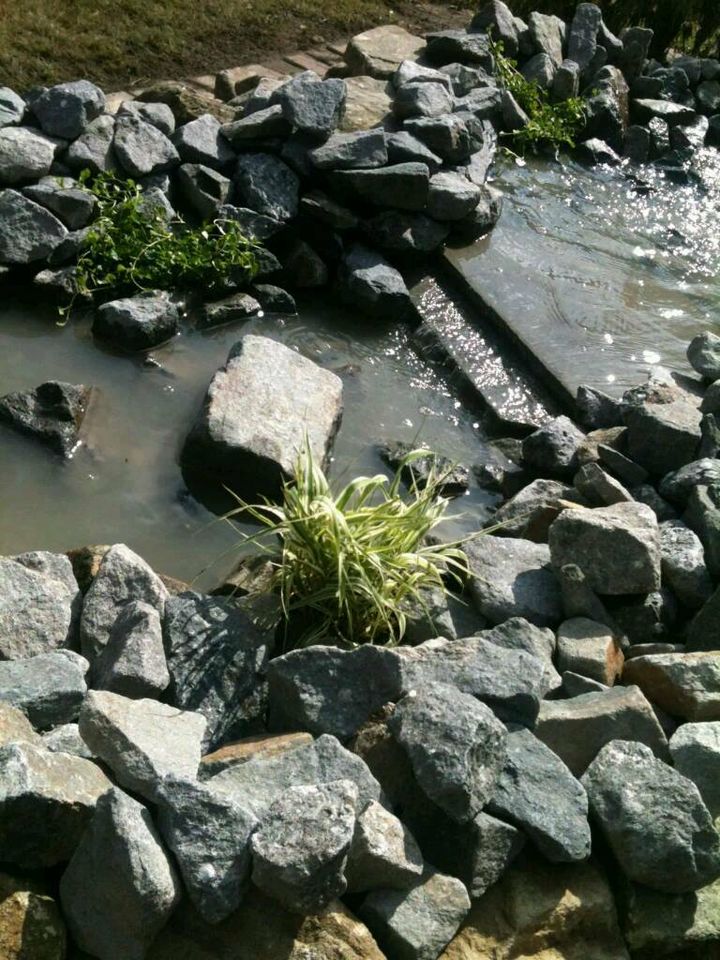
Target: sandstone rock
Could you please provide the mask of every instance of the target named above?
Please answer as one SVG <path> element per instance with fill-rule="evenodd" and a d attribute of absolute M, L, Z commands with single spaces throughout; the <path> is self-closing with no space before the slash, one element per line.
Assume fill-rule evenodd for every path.
<path fill-rule="evenodd" d="M 358 816 L 345 871 L 349 892 L 354 893 L 381 888 L 406 889 L 422 876 L 424 865 L 421 851 L 411 833 L 403 823 L 376 801 L 370 801 Z"/>
<path fill-rule="evenodd" d="M 0 263 L 15 265 L 29 264 L 46 258 L 67 235 L 66 229 L 59 219 L 43 207 L 14 190 L 7 189 L 0 192 Z"/>
<path fill-rule="evenodd" d="M 369 76 L 356 76 L 345 79 L 346 93 L 345 110 L 338 129 L 343 132 L 367 130 L 384 124 L 392 114 L 391 85 L 385 80 L 376 79 Z"/>
<path fill-rule="evenodd" d="M 371 29 L 354 37 L 349 43 L 345 54 L 345 58 L 351 72 L 381 79 L 391 78 L 403 61 L 416 60 L 425 48 L 425 42 L 422 38 L 415 36 L 399 26 L 389 25 Z"/>
<path fill-rule="evenodd" d="M 33 100 L 32 108 L 33 114 L 37 117 L 44 132 L 52 136 L 72 140 L 82 135 L 89 123 L 97 118 L 105 110 L 105 98 L 103 93 L 98 87 L 86 80 L 58 84 L 47 89 Z"/>
<path fill-rule="evenodd" d="M 661 654 L 636 657 L 626 662 L 623 675 L 624 683 L 638 684 L 649 700 L 670 714 L 691 721 L 720 720 L 720 652 L 693 652 L 689 653 Z"/>
<path fill-rule="evenodd" d="M 39 747 L 42 743 L 42 739 L 35 731 L 24 712 L 20 709 L 0 700 L 0 747 L 18 741 L 23 741 Z"/>
<path fill-rule="evenodd" d="M 121 609 L 109 632 L 108 642 L 93 664 L 93 687 L 134 699 L 159 697 L 171 682 L 163 646 L 161 616 L 156 608 L 141 601 L 129 601 Z"/>
<path fill-rule="evenodd" d="M 623 653 L 612 632 L 605 624 L 596 622 L 583 617 L 577 617 L 563 622 L 558 631 L 558 669 L 562 672 L 567 670 L 587 676 L 611 687 L 622 673 L 624 660 Z"/>
<path fill-rule="evenodd" d="M 75 720 L 87 690 L 85 680 L 88 664 L 84 658 L 67 650 L 57 650 L 28 658 L 9 661 L 0 661 L 0 700 L 23 710 L 33 725 L 40 729 Z"/>
<path fill-rule="evenodd" d="M 720 877 L 720 839 L 714 829 L 711 817 L 694 784 L 654 756 L 649 748 L 642 744 L 623 741 L 615 741 L 603 747 L 581 780 L 588 792 L 591 813 L 607 840 L 623 870 L 631 880 L 661 891 L 680 893 L 696 890 Z"/>

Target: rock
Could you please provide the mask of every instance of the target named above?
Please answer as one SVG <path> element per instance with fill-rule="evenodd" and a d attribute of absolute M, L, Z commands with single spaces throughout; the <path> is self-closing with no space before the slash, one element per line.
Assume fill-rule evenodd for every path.
<path fill-rule="evenodd" d="M 700 485 L 693 488 L 688 499 L 686 511 L 684 517 L 686 523 L 699 535 L 704 547 L 706 564 L 712 575 L 716 578 L 720 578 L 720 487 L 716 485 Z"/>
<path fill-rule="evenodd" d="M 280 104 L 274 104 L 263 109 L 256 110 L 241 118 L 224 125 L 222 129 L 222 136 L 237 149 L 265 141 L 269 143 L 274 139 L 287 137 L 290 132 L 291 128 Z"/>
<path fill-rule="evenodd" d="M 465 545 L 471 577 L 469 587 L 471 597 L 479 612 L 495 625 L 515 616 L 520 616 L 539 626 L 554 626 L 563 618 L 559 586 L 550 567 L 550 551 L 546 545 L 532 543 L 526 540 L 488 535 Z"/>
<path fill-rule="evenodd" d="M 293 129 L 314 138 L 325 139 L 337 128 L 343 113 L 346 94 L 345 81 L 338 78 L 321 81 L 318 76 L 311 71 L 306 71 L 295 76 L 281 87 L 276 94 L 276 99 L 282 107 L 285 116 Z"/>
<path fill-rule="evenodd" d="M 93 393 L 93 388 L 54 381 L 48 381 L 31 390 L 6 395 L 0 399 L 0 419 L 17 431 L 32 437 L 47 445 L 63 457 L 70 457 L 80 442 L 79 436 L 82 423 Z"/>
<path fill-rule="evenodd" d="M 297 214 L 299 201 L 299 182 L 297 176 L 283 161 L 269 154 L 244 154 L 238 159 L 235 176 L 236 185 L 244 202 L 253 210 L 279 221 L 285 221 L 291 219 Z"/>
<path fill-rule="evenodd" d="M 720 460 L 715 458 L 706 458 L 693 461 L 666 475 L 663 479 L 659 488 L 661 495 L 672 502 L 681 504 L 685 503 L 694 487 L 720 484 Z"/>
<path fill-rule="evenodd" d="M 163 781 L 160 794 L 158 826 L 163 838 L 174 855 L 191 901 L 205 922 L 215 925 L 230 916 L 239 906 L 249 880 L 251 867 L 250 838 L 257 825 L 257 820 L 235 798 L 224 795 L 204 784 L 169 776 Z"/>
<path fill-rule="evenodd" d="M 16 741 L 24 741 L 39 747 L 42 743 L 42 738 L 36 733 L 24 712 L 20 709 L 0 700 L 0 747 Z"/>
<path fill-rule="evenodd" d="M 602 831 L 622 869 L 631 880 L 662 891 L 680 893 L 696 890 L 720 876 L 720 838 L 714 829 L 711 817 L 694 784 L 654 756 L 651 750 L 643 744 L 616 740 L 603 748 L 581 779 L 587 790 L 592 815 Z"/>
<path fill-rule="evenodd" d="M 25 100 L 10 88 L 4 86 L 0 88 L 0 128 L 20 124 L 23 120 L 26 109 L 26 104 Z"/>
<path fill-rule="evenodd" d="M 333 736 L 323 735 L 309 744 L 291 745 L 278 755 L 255 755 L 241 763 L 235 763 L 207 780 L 208 785 L 236 798 L 262 822 L 269 807 L 278 799 L 286 795 L 290 787 L 321 785 L 340 780 L 351 780 L 358 788 L 357 809 L 362 810 L 370 800 L 384 802 L 381 787 L 362 759 L 344 748 Z"/>
<path fill-rule="evenodd" d="M 443 117 L 433 118 L 416 118 L 405 121 L 404 127 L 406 132 L 417 138 L 436 155 L 446 162 L 452 164 L 462 163 L 470 157 L 473 151 L 473 142 L 466 122 L 459 114 L 449 114 Z"/>
<path fill-rule="evenodd" d="M 92 173 L 111 172 L 116 169 L 118 161 L 114 150 L 115 118 L 109 115 L 103 114 L 89 124 L 82 135 L 71 143 L 65 155 L 64 160 L 70 168 L 78 173 L 87 167 Z"/>
<path fill-rule="evenodd" d="M 172 111 L 177 125 L 183 125 L 207 113 L 213 114 L 221 123 L 227 122 L 233 118 L 234 112 L 232 108 L 216 99 L 208 92 L 181 82 L 173 81 L 159 81 L 137 94 L 136 99 L 142 102 L 167 104 Z"/>
<path fill-rule="evenodd" d="M 581 142 L 579 148 L 583 157 L 593 164 L 619 165 L 621 161 L 620 157 L 605 141 L 595 138 Z"/>
<path fill-rule="evenodd" d="M 629 80 L 641 73 L 642 68 L 647 58 L 649 49 L 653 36 L 653 30 L 640 27 L 631 27 L 623 30 L 619 36 L 623 44 L 623 52 L 619 59 L 619 65 L 625 75 Z"/>
<path fill-rule="evenodd" d="M 148 604 L 162 614 L 168 591 L 160 579 L 140 557 L 123 544 L 116 544 L 106 550 L 95 576 L 85 595 L 80 626 L 81 647 L 85 656 L 92 660 L 100 653 L 108 641 L 111 630 L 124 605 L 130 601 L 140 601 Z"/>
<path fill-rule="evenodd" d="M 577 449 L 586 436 L 566 417 L 558 417 L 538 429 L 523 441 L 522 453 L 524 461 L 543 475 L 562 480 L 571 478 L 577 470 Z"/>
<path fill-rule="evenodd" d="M 558 17 L 536 12 L 531 12 L 528 23 L 530 37 L 534 46 L 538 51 L 547 55 L 557 68 L 563 63 L 563 52 L 566 30 L 565 23 Z"/>
<path fill-rule="evenodd" d="M 689 625 L 687 633 L 687 647 L 690 652 L 705 651 L 720 651 L 720 621 L 718 617 L 720 613 L 720 589 L 718 587 L 706 602 Z"/>
<path fill-rule="evenodd" d="M 508 751 L 504 769 L 501 773 L 487 811 L 509 821 L 527 833 L 540 852 L 552 862 L 569 862 L 583 860 L 589 856 L 591 843 L 589 823 L 587 819 L 588 803 L 585 791 L 558 756 L 529 731 L 519 728 L 510 730 L 507 739 Z"/>
<path fill-rule="evenodd" d="M 696 99 L 699 110 L 708 117 L 716 115 L 720 112 L 720 83 L 716 80 L 701 82 L 696 91 Z"/>
<path fill-rule="evenodd" d="M 695 150 L 703 148 L 709 127 L 709 122 L 707 118 L 699 115 L 693 123 L 685 126 L 676 126 L 670 129 L 671 148 L 675 149 L 684 150 Z"/>
<path fill-rule="evenodd" d="M 338 377 L 278 342 L 262 337 L 247 334 L 231 349 L 226 365 L 217 372 L 209 388 L 202 411 L 186 442 L 183 457 L 186 463 L 198 465 L 205 471 L 222 477 L 223 482 L 237 492 L 247 491 L 252 498 L 262 494 L 278 498 L 283 482 L 294 476 L 297 458 L 306 439 L 317 463 L 325 464 L 342 415 L 342 382 Z"/>
<path fill-rule="evenodd" d="M 578 491 L 591 506 L 601 507 L 626 502 L 632 502 L 634 499 L 631 493 L 617 480 L 605 472 L 596 462 L 589 462 L 581 467 L 574 479 L 574 484 Z"/>
<path fill-rule="evenodd" d="M 452 82 L 448 73 L 425 66 L 414 60 L 406 60 L 401 63 L 392 79 L 393 86 L 398 90 L 409 84 L 428 83 L 440 83 L 447 91 L 452 92 Z"/>
<path fill-rule="evenodd" d="M 708 600 L 713 590 L 712 581 L 706 567 L 702 543 L 696 534 L 680 520 L 670 520 L 660 524 L 660 538 L 663 581 L 673 590 L 680 601 L 691 609 L 699 609 Z"/>
<path fill-rule="evenodd" d="M 172 702 L 181 708 L 199 713 L 208 721 L 204 744 L 213 748 L 229 740 L 260 730 L 267 700 L 263 678 L 272 640 L 272 631 L 255 624 L 249 613 L 231 598 L 212 597 L 190 592 L 184 592 L 167 600 L 163 625 L 163 634 L 168 668 L 170 673 Z"/>
<path fill-rule="evenodd" d="M 207 329 L 225 325 L 232 322 L 242 322 L 253 318 L 262 312 L 261 304 L 254 297 L 247 293 L 235 293 L 221 300 L 204 304 L 195 325 L 200 329 Z"/>
<path fill-rule="evenodd" d="M 694 121 L 696 116 L 693 108 L 666 100 L 646 98 L 641 98 L 633 100 L 632 107 L 633 113 L 639 123 L 646 123 L 656 118 L 664 121 L 670 125 L 685 125 Z"/>
<path fill-rule="evenodd" d="M 392 86 L 385 80 L 375 79 L 369 76 L 356 76 L 345 79 L 346 95 L 344 115 L 340 122 L 339 129 L 344 132 L 367 130 L 384 124 L 392 114 Z"/>
<path fill-rule="evenodd" d="M 524 64 L 521 71 L 526 80 L 537 85 L 544 90 L 550 90 L 553 86 L 556 68 L 552 59 L 547 53 L 539 53 L 534 56 Z"/>
<path fill-rule="evenodd" d="M 90 760 L 95 759 L 92 753 L 80 736 L 78 723 L 67 723 L 55 727 L 44 734 L 41 739 L 43 747 L 51 752 L 68 754 Z"/>
<path fill-rule="evenodd" d="M 720 336 L 707 331 L 693 338 L 687 349 L 687 358 L 691 365 L 701 376 L 710 381 L 714 381 L 720 379 Z"/>
<path fill-rule="evenodd" d="M 502 93 L 501 105 L 503 130 L 509 133 L 521 130 L 529 124 L 530 120 L 529 116 L 522 108 L 512 93 L 505 89 Z"/>
<path fill-rule="evenodd" d="M 393 106 L 394 113 L 398 118 L 421 117 L 436 117 L 453 112 L 454 99 L 444 83 L 419 82 L 405 84 L 397 91 Z"/>
<path fill-rule="evenodd" d="M 172 141 L 182 161 L 186 163 L 196 163 L 219 170 L 224 170 L 234 162 L 235 155 L 225 135 L 225 129 L 215 117 L 209 114 L 204 115 L 180 127 L 173 136 Z"/>
<path fill-rule="evenodd" d="M 449 233 L 449 225 L 441 224 L 422 214 L 417 214 L 394 210 L 387 210 L 365 221 L 364 225 L 365 231 L 372 242 L 388 254 L 412 254 L 425 255 L 437 249 L 443 244 Z"/>
<path fill-rule="evenodd" d="M 410 295 L 402 275 L 379 254 L 367 247 L 356 243 L 344 257 L 339 269 L 338 282 L 341 297 L 371 315 L 380 318 L 395 319 L 409 314 L 411 307 Z"/>
<path fill-rule="evenodd" d="M 42 729 L 76 719 L 87 689 L 84 676 L 88 668 L 87 661 L 78 655 L 64 650 L 56 650 L 28 658 L 0 662 L 0 700 L 22 709 L 36 728 Z"/>
<path fill-rule="evenodd" d="M 376 889 L 406 889 L 422 876 L 424 867 L 422 854 L 415 840 L 405 825 L 376 801 L 370 801 L 357 818 L 352 842 L 345 871 L 349 893 L 356 893 Z"/>
<path fill-rule="evenodd" d="M 335 133 L 321 146 L 311 150 L 310 157 L 313 165 L 322 170 L 353 169 L 365 169 L 385 166 L 388 161 L 388 154 L 382 127 L 369 130 L 362 130 L 351 133 Z"/>
<path fill-rule="evenodd" d="M 151 699 L 132 700 L 107 691 L 90 691 L 80 713 L 79 726 L 80 734 L 94 754 L 108 765 L 121 785 L 153 802 L 158 798 L 163 778 L 169 775 L 196 779 L 200 760 L 201 746 L 207 721 L 200 714 L 183 711 Z"/>
<path fill-rule="evenodd" d="M 494 68 L 494 61 L 488 36 L 483 33 L 475 33 L 460 29 L 449 29 L 426 34 L 427 47 L 425 53 L 429 62 L 437 66 L 458 62 L 467 65 L 478 65 L 492 75 Z"/>
<path fill-rule="evenodd" d="M 577 6 L 574 17 L 568 32 L 568 58 L 576 62 L 582 70 L 588 68 L 593 61 L 597 48 L 597 38 L 602 20 L 602 13 L 599 7 L 593 3 L 582 3 Z"/>
<path fill-rule="evenodd" d="M 88 191 L 81 187 L 76 185 L 74 181 L 55 177 L 42 178 L 39 183 L 25 188 L 23 192 L 27 197 L 48 209 L 58 217 L 69 230 L 76 230 L 85 227 L 95 212 L 97 202 L 94 196 Z"/>
<path fill-rule="evenodd" d="M 428 869 L 420 881 L 407 891 L 378 890 L 369 893 L 358 912 L 385 951 L 404 960 L 435 960 L 457 931 L 471 906 L 466 888 L 459 880 Z"/>
<path fill-rule="evenodd" d="M 142 601 L 129 601 L 122 607 L 109 632 L 108 640 L 93 665 L 93 688 L 110 691 L 132 699 L 157 698 L 169 685 L 170 679 L 163 646 L 161 618 L 157 608 Z"/>
<path fill-rule="evenodd" d="M 355 827 L 358 792 L 355 784 L 347 780 L 338 780 L 320 785 L 291 787 L 271 805 L 250 841 L 253 859 L 252 878 L 255 885 L 295 913 L 311 913 L 324 908 L 336 897 L 342 895 L 347 887 L 344 871 Z"/>
<path fill-rule="evenodd" d="M 553 567 L 558 570 L 567 564 L 575 564 L 581 568 L 591 588 L 600 594 L 618 595 L 650 592 L 660 587 L 660 547 L 657 520 L 651 509 L 643 504 L 621 503 L 609 507 L 587 510 L 581 508 L 564 511 L 550 528 L 549 541 Z"/>
<path fill-rule="evenodd" d="M 624 660 L 622 651 L 611 631 L 605 624 L 595 622 L 584 617 L 577 617 L 565 621 L 558 630 L 558 668 L 561 672 L 567 670 L 584 675 L 608 686 L 612 686 L 622 673 Z"/>
<path fill-rule="evenodd" d="M 300 212 L 305 215 L 337 231 L 346 231 L 356 228 L 359 223 L 358 217 L 347 207 L 333 200 L 326 194 L 318 190 L 307 193 L 300 200 Z"/>
<path fill-rule="evenodd" d="M 685 653 L 661 654 L 636 657 L 626 662 L 623 678 L 625 683 L 638 684 L 650 701 L 672 715 L 691 721 L 720 720 L 720 653 L 703 651 Z"/>
<path fill-rule="evenodd" d="M 542 677 L 540 689 L 544 689 L 546 694 L 551 690 L 559 688 L 561 679 L 552 662 L 556 652 L 556 638 L 552 630 L 535 626 L 523 618 L 514 617 L 491 629 L 485 630 L 479 636 L 506 650 L 525 651 L 543 664 Z"/>
<path fill-rule="evenodd" d="M 67 234 L 66 228 L 50 211 L 13 190 L 8 189 L 0 192 L 0 263 L 22 265 L 45 259 Z"/>
<path fill-rule="evenodd" d="M 327 284 L 329 277 L 328 266 L 312 246 L 305 241 L 297 238 L 290 241 L 289 248 L 284 256 L 283 266 L 287 277 L 292 287 L 298 289 L 306 289 L 322 287 Z"/>
<path fill-rule="evenodd" d="M 632 645 L 669 641 L 673 638 L 678 618 L 678 605 L 674 594 L 666 588 L 643 595 L 627 597 L 608 598 L 608 609 L 617 633 L 625 636 Z"/>
<path fill-rule="evenodd" d="M 450 221 L 461 220 L 471 214 L 477 205 L 481 195 L 481 190 L 465 177 L 459 174 L 450 172 L 442 172 L 434 175 L 430 181 L 427 203 L 430 216 L 437 220 L 444 221 Z"/>
<path fill-rule="evenodd" d="M 112 960 L 121 956 L 130 960 L 142 960 L 156 935 L 164 926 L 181 897 L 181 889 L 173 866 L 162 845 L 147 808 L 114 787 L 98 801 L 95 817 L 76 850 L 61 880 L 60 893 L 64 912 L 74 938 L 80 947 L 102 960 Z"/>
<path fill-rule="evenodd" d="M 179 322 L 179 310 L 168 294 L 162 291 L 151 291 L 126 298 L 107 302 L 97 309 L 93 323 L 93 334 L 99 338 L 132 352 L 150 349 L 169 340 L 177 333 Z"/>
<path fill-rule="evenodd" d="M 2 873 L 0 877 L 0 955 L 9 960 L 66 960 L 66 934 L 64 922 L 57 905 L 41 884 Z M 0 122 L 2 122 L 2 92 L 0 88 Z"/>
<path fill-rule="evenodd" d="M 521 957 L 525 960 L 568 960 L 585 957 L 595 960 L 629 960 L 618 922 L 617 912 L 611 888 L 605 875 L 595 863 L 552 864 L 528 853 L 513 864 L 495 887 L 474 904 L 462 928 L 439 960 L 484 960 L 491 957 Z"/>
<path fill-rule="evenodd" d="M 349 651 L 327 646 L 313 646 L 293 651 L 270 661 L 267 672 L 269 689 L 269 722 L 273 729 L 287 730 L 304 729 L 316 735 L 327 733 L 335 736 L 342 741 L 350 738 L 367 718 L 384 704 L 398 699 L 402 691 L 401 665 L 394 651 L 369 645 L 362 645 Z"/>
<path fill-rule="evenodd" d="M 443 160 L 426 146 L 420 139 L 405 131 L 397 131 L 386 135 L 385 139 L 390 163 L 418 162 L 423 163 L 427 166 L 431 174 L 438 172 L 442 166 Z"/>
<path fill-rule="evenodd" d="M 152 124 L 168 137 L 172 136 L 175 130 L 175 119 L 172 111 L 168 105 L 164 103 L 143 102 L 132 100 L 124 100 L 115 113 L 116 116 L 129 115 L 133 116 Z"/>
<path fill-rule="evenodd" d="M 96 86 L 85 79 L 68 83 L 62 83 L 47 89 L 32 101 L 32 112 L 39 121 L 44 132 L 52 136 L 72 140 L 82 135 L 89 123 L 97 118 L 105 110 L 105 98 L 103 92 Z"/>
<path fill-rule="evenodd" d="M 206 780 L 236 764 L 243 763 L 255 757 L 272 757 L 301 746 L 306 746 L 314 741 L 310 733 L 299 733 L 285 734 L 261 734 L 242 739 L 225 745 L 217 750 L 202 757 L 199 774 L 200 780 Z"/>
<path fill-rule="evenodd" d="M 677 513 L 673 507 L 659 495 L 654 487 L 648 484 L 642 484 L 632 488 L 632 493 L 634 498 L 637 502 L 644 503 L 650 507 L 656 515 L 659 522 L 663 522 L 667 520 L 677 519 Z"/>
<path fill-rule="evenodd" d="M 398 164 L 393 164 L 379 169 L 338 171 L 332 174 L 331 182 L 342 191 L 376 206 L 387 206 L 399 209 L 415 211 L 424 209 L 428 201 L 429 183 L 429 168 L 423 163 L 409 162 Z"/>
<path fill-rule="evenodd" d="M 533 481 L 504 503 L 487 522 L 487 527 L 496 535 L 522 538 L 538 543 L 547 543 L 549 527 L 570 502 L 581 502 L 577 491 L 555 480 L 540 480 Z"/>
<path fill-rule="evenodd" d="M 24 183 L 43 177 L 49 173 L 54 160 L 55 148 L 53 141 L 39 133 L 26 128 L 14 127 L 2 127 L 0 131 L 0 185 L 12 185 Z"/>
<path fill-rule="evenodd" d="M 485 703 L 502 721 L 533 726 L 539 709 L 539 702 L 549 689 L 545 660 L 503 643 L 500 629 L 488 631 L 477 636 L 451 641 L 441 638 L 428 641 L 414 648 L 400 647 L 397 654 L 403 659 L 404 690 L 421 690 L 429 683 L 449 684 Z M 519 627 L 524 622 L 517 619 L 516 623 Z"/>
<path fill-rule="evenodd" d="M 272 314 L 277 313 L 282 314 L 297 315 L 297 307 L 294 298 L 285 290 L 279 287 L 268 284 L 255 284 L 250 288 L 254 298 L 256 298 L 264 312 Z"/>
<path fill-rule="evenodd" d="M 450 685 L 439 683 L 425 683 L 401 701 L 388 722 L 389 729 L 407 753 L 417 782 L 428 797 L 455 821 L 466 822 L 474 818 L 490 799 L 505 759 L 505 729 L 488 707 Z"/>
<path fill-rule="evenodd" d="M 93 815 L 97 801 L 112 785 L 100 768 L 90 761 L 60 753 L 54 753 L 27 742 L 15 742 L 0 748 L 0 856 L 3 861 L 30 870 L 48 868 L 67 860 L 72 854 Z"/>
<path fill-rule="evenodd" d="M 565 671 L 562 675 L 562 681 L 561 696 L 565 698 L 571 698 L 583 695 L 587 693 L 600 693 L 610 689 L 606 685 L 571 671 Z"/>
<path fill-rule="evenodd" d="M 718 776 L 718 766 L 720 762 L 720 722 L 698 722 L 682 724 L 670 739 L 670 750 L 675 768 L 696 785 L 712 817 L 717 818 L 720 814 L 720 780 Z"/>
<path fill-rule="evenodd" d="M 580 777 L 604 746 L 614 740 L 631 740 L 646 744 L 659 759 L 667 761 L 669 757 L 667 739 L 650 704 L 638 687 L 630 686 L 583 694 L 564 700 L 544 701 L 541 705 L 535 732 L 536 737 L 557 754 L 575 776 Z"/>
<path fill-rule="evenodd" d="M 115 124 L 114 145 L 115 152 L 123 168 L 130 176 L 141 177 L 157 173 L 171 168 L 179 163 L 179 155 L 172 142 L 156 127 L 141 119 L 130 116 L 118 117 Z"/>
<path fill-rule="evenodd" d="M 351 73 L 368 75 L 373 78 L 386 79 L 392 77 L 402 63 L 407 60 L 416 60 L 425 49 L 425 41 L 396 25 L 387 25 L 374 28 L 359 34 L 352 38 L 345 53 L 345 58 Z"/>
<path fill-rule="evenodd" d="M 651 377 L 645 385 L 624 395 L 625 409 L 624 418 L 627 429 L 628 455 L 652 473 L 661 476 L 680 468 L 695 458 L 696 450 L 701 437 L 699 399 L 673 381 L 658 377 Z"/>
<path fill-rule="evenodd" d="M 185 163 L 177 171 L 175 180 L 180 194 L 193 213 L 204 222 L 214 220 L 220 216 L 220 212 L 226 207 L 232 186 L 231 180 L 213 168 L 197 164 Z"/>
<path fill-rule="evenodd" d="M 501 0 L 490 0 L 475 15 L 471 23 L 471 29 L 491 33 L 495 40 L 502 42 L 505 55 L 511 58 L 516 58 L 518 53 L 518 29 L 511 11 L 507 5 Z"/>
<path fill-rule="evenodd" d="M 282 230 L 283 224 L 273 218 L 257 213 L 249 208 L 237 207 L 225 204 L 217 209 L 217 220 L 233 220 L 240 223 L 243 233 L 249 237 L 253 237 L 258 240 L 266 240 Z"/>
<path fill-rule="evenodd" d="M 416 487 L 421 490 L 426 488 L 431 479 L 438 483 L 438 490 L 443 496 L 452 497 L 460 496 L 467 492 L 470 482 L 469 472 L 467 468 L 429 450 L 426 455 L 409 458 L 411 454 L 418 453 L 421 448 L 401 441 L 385 441 L 377 447 L 380 456 L 393 470 L 401 472 L 402 478 L 408 487 Z"/>

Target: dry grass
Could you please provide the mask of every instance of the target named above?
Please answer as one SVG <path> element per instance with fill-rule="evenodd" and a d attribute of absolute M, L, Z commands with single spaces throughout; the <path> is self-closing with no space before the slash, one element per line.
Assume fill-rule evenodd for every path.
<path fill-rule="evenodd" d="M 432 3 L 393 0 L 0 0 L 0 85 L 9 85 L 21 91 L 35 85 L 86 77 L 111 90 L 151 78 L 173 79 L 209 73 L 245 62 L 316 45 L 383 22 L 396 22 L 418 30 L 458 24 L 467 20 L 467 10 L 460 14 L 458 5 L 445 0 Z"/>

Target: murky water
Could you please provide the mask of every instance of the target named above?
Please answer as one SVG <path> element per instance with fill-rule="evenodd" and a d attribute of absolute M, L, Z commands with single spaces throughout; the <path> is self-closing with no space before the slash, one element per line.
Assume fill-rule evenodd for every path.
<path fill-rule="evenodd" d="M 100 390 L 86 422 L 86 442 L 71 462 L 63 462 L 39 444 L 0 425 L 0 555 L 34 549 L 62 550 L 88 543 L 126 542 L 160 571 L 188 580 L 215 560 L 200 584 L 214 582 L 234 561 L 228 553 L 238 535 L 188 493 L 177 460 L 182 443 L 200 407 L 208 383 L 238 337 L 249 331 L 281 340 L 344 377 L 345 413 L 334 451 L 333 476 L 340 478 L 384 469 L 373 444 L 382 437 L 419 441 L 467 465 L 484 459 L 483 433 L 479 422 L 463 409 L 447 385 L 410 349 L 407 330 L 381 329 L 328 303 L 304 306 L 298 319 L 265 318 L 199 335 L 190 328 L 154 354 L 162 368 L 145 367 L 140 359 L 108 353 L 95 343 L 85 322 L 57 328 L 53 308 L 29 301 L 0 306 L 0 394 L 30 388 L 49 379 L 96 385 Z M 453 508 L 469 515 L 452 525 L 476 529 L 488 497 L 476 487 Z"/>
<path fill-rule="evenodd" d="M 682 369 L 687 341 L 698 331 L 720 323 L 720 152 L 706 149 L 697 155 L 691 184 L 674 184 L 655 168 L 589 169 L 566 159 L 560 164 L 532 160 L 523 166 L 503 160 L 495 178 L 507 197 L 502 217 L 489 239 L 451 253 L 451 260 L 489 306 L 508 319 L 553 375 L 567 385 L 570 393 L 582 381 L 617 390 L 637 382 L 649 365 L 660 363 Z"/>

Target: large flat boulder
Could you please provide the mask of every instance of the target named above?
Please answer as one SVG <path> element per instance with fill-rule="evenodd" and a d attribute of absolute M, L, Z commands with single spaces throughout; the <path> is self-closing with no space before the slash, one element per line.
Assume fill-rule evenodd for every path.
<path fill-rule="evenodd" d="M 210 384 L 200 416 L 187 439 L 183 453 L 184 462 L 218 478 L 237 493 L 256 498 L 262 495 L 278 498 L 283 482 L 294 477 L 296 460 L 306 440 L 317 464 L 325 464 L 342 415 L 342 383 L 340 378 L 282 344 L 264 337 L 249 335 L 242 338 L 232 349 L 225 366 L 218 371 Z"/>
<path fill-rule="evenodd" d="M 422 38 L 414 35 L 398 25 L 385 25 L 366 31 L 355 36 L 348 45 L 345 55 L 346 62 L 353 73 L 367 75 L 379 79 L 388 79 L 393 76 L 403 61 L 417 59 L 424 49 L 426 44 Z"/>

